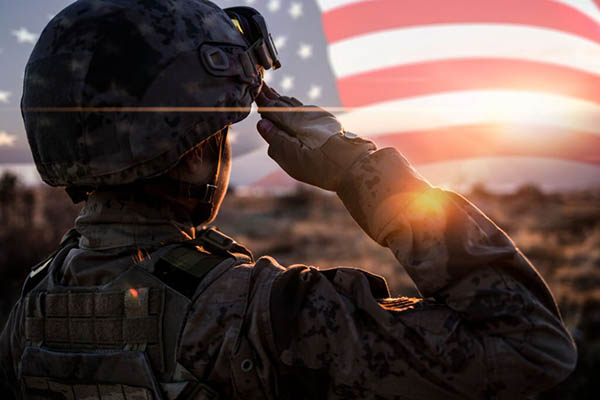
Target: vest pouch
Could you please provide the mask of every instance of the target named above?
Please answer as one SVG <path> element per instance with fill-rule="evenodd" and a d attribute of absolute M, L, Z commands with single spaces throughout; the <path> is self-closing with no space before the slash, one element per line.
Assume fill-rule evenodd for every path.
<path fill-rule="evenodd" d="M 136 351 L 109 350 L 92 352 L 55 351 L 37 347 L 26 347 L 21 358 L 20 368 L 19 372 L 24 399 L 105 400 L 109 399 L 138 400 L 159 400 L 163 398 L 149 362 L 144 352 Z"/>

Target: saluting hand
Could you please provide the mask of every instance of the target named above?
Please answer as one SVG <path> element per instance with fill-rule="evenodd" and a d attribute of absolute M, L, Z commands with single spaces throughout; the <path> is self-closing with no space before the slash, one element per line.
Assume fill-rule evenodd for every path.
<path fill-rule="evenodd" d="M 356 161 L 376 150 L 375 144 L 356 135 L 345 131 L 341 124 L 335 116 L 321 108 L 314 106 L 305 106 L 298 100 L 292 97 L 281 96 L 265 84 L 256 100 L 262 118 L 257 125 L 258 131 L 269 145 L 268 155 L 277 162 L 286 173 L 295 179 L 327 190 L 336 191 L 345 174 Z"/>

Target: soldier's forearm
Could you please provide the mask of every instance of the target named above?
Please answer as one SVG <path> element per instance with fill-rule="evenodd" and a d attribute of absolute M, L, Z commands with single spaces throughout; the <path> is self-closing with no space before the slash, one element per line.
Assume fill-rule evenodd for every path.
<path fill-rule="evenodd" d="M 481 356 L 488 369 L 481 372 L 488 377 L 496 377 L 512 386 L 502 391 L 504 395 L 532 393 L 549 387 L 563 379 L 574 367 L 576 359 L 575 347 L 563 323 L 553 298 L 543 279 L 515 246 L 508 236 L 472 204 L 458 194 L 433 188 L 413 170 L 405 159 L 394 149 L 382 149 L 359 161 L 347 175 L 342 188 L 338 193 L 353 217 L 374 240 L 391 249 L 400 263 L 407 271 L 424 297 L 434 297 L 437 305 L 448 311 L 447 322 L 457 320 L 469 338 L 483 338 Z M 522 374 L 529 374 L 530 380 L 523 379 Z"/>
<path fill-rule="evenodd" d="M 530 290 L 551 310 L 555 310 L 554 302 L 546 286 L 535 270 L 517 250 L 509 237 L 472 204 L 458 194 L 434 188 L 414 170 L 402 155 L 396 149 L 386 148 L 377 151 L 355 164 L 347 174 L 338 194 L 353 217 L 369 236 L 382 245 L 390 248 L 396 257 L 412 278 L 423 295 L 427 297 L 435 294 L 473 272 L 487 270 L 490 266 L 507 269 L 507 273 L 523 283 Z"/>
<path fill-rule="evenodd" d="M 428 182 L 421 178 L 404 157 L 396 150 L 392 148 L 382 148 L 357 161 L 346 174 L 337 191 L 338 195 L 352 216 L 368 235 L 383 246 L 387 245 L 386 238 L 390 233 L 401 228 L 404 222 L 403 217 L 404 208 L 418 196 L 428 191 L 431 187 Z"/>

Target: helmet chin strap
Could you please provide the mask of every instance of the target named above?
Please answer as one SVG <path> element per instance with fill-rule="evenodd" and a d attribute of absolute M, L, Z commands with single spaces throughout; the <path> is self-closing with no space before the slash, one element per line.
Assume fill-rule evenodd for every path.
<path fill-rule="evenodd" d="M 188 191 L 193 188 L 195 193 L 189 192 L 189 196 L 198 200 L 199 200 L 199 204 L 193 209 L 191 216 L 192 221 L 196 226 L 208 220 L 212 216 L 215 206 L 214 201 L 214 197 L 218 187 L 219 180 L 221 169 L 221 161 L 229 128 L 228 125 L 221 135 L 219 146 L 217 168 L 211 184 L 200 185 L 186 184 L 189 185 Z"/>
<path fill-rule="evenodd" d="M 219 181 L 221 170 L 221 159 L 223 154 L 229 127 L 225 127 L 221 137 L 218 149 L 217 168 L 211 183 L 205 184 L 197 184 L 176 180 L 167 176 L 163 176 L 155 178 L 151 181 L 151 185 L 155 190 L 159 190 L 165 193 L 173 193 L 187 198 L 196 199 L 198 204 L 191 213 L 191 220 L 196 226 L 208 220 L 212 215 L 215 205 L 214 203 Z M 78 203 L 87 200 L 88 196 L 97 188 L 79 186 L 81 187 L 69 187 L 65 189 L 74 203 Z M 139 181 L 130 185 L 114 186 L 114 190 L 132 191 L 136 185 L 140 185 L 142 191 L 147 182 Z"/>

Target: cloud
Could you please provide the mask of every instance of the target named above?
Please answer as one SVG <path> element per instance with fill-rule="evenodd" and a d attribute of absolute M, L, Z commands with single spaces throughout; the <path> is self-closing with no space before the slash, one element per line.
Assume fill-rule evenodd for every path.
<path fill-rule="evenodd" d="M 10 135 L 5 131 L 0 131 L 0 147 L 5 146 L 10 147 L 14 146 L 16 139 L 17 139 L 15 135 Z"/>
<path fill-rule="evenodd" d="M 9 102 L 9 97 L 11 96 L 11 92 L 5 91 L 1 91 L 0 89 L 0 102 L 8 104 Z"/>
<path fill-rule="evenodd" d="M 18 30 L 14 30 L 10 33 L 17 38 L 17 42 L 20 43 L 28 43 L 35 44 L 36 41 L 39 35 L 32 32 L 21 26 Z"/>

